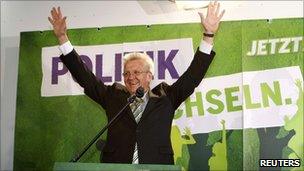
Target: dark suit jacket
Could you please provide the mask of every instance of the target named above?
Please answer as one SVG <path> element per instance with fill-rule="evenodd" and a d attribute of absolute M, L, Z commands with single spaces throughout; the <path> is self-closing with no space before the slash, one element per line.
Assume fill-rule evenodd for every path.
<path fill-rule="evenodd" d="M 194 89 L 199 85 L 205 74 L 215 54 L 213 50 L 209 56 L 197 50 L 197 51 L 191 64 L 184 74 L 173 84 L 169 85 L 163 82 L 152 89 L 149 93 L 150 97 L 141 119 L 137 125 L 130 108 L 125 109 L 123 116 L 108 130 L 107 140 L 102 157 L 102 162 L 113 163 L 132 163 L 132 159 L 135 145 L 137 141 L 138 149 L 139 163 L 152 164 L 174 164 L 173 157 L 173 152 L 170 139 L 171 125 L 175 111 L 184 100 L 193 93 Z M 105 109 L 108 120 L 112 119 L 127 102 L 126 100 L 130 95 L 125 86 L 118 83 L 110 85 L 106 85 L 95 76 L 82 62 L 75 50 L 65 56 L 60 57 L 63 62 L 77 81 L 84 89 L 85 94 L 99 104 Z"/>

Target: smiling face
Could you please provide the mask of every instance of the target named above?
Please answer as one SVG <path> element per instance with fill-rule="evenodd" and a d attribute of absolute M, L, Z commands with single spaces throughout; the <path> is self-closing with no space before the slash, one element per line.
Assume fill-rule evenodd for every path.
<path fill-rule="evenodd" d="M 149 90 L 151 79 L 152 81 L 152 75 L 149 71 L 148 65 L 147 65 L 143 59 L 135 59 L 127 62 L 124 67 L 124 75 L 123 73 L 124 81 L 125 85 L 130 94 L 134 94 L 135 93 L 137 88 L 141 86 L 144 88 L 145 92 Z"/>

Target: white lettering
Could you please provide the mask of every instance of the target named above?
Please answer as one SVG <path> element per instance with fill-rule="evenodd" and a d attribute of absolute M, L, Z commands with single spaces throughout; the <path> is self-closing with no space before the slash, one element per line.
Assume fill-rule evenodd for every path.
<path fill-rule="evenodd" d="M 302 44 L 300 43 L 303 39 L 303 37 L 287 37 L 285 38 L 268 39 L 258 40 L 253 40 L 251 45 L 251 49 L 248 53 L 247 51 L 247 56 L 262 56 L 270 54 L 272 55 L 277 53 L 281 54 L 286 53 L 296 53 L 300 51 L 302 47 L 301 48 Z"/>
<path fill-rule="evenodd" d="M 252 43 L 252 47 L 250 52 L 247 53 L 248 56 L 254 56 L 256 52 L 257 43 L 258 42 L 254 40 Z"/>
<path fill-rule="evenodd" d="M 261 40 L 258 42 L 258 46 L 257 55 L 266 55 L 267 54 L 266 47 L 266 42 L 267 44 L 268 40 Z"/>
<path fill-rule="evenodd" d="M 290 53 L 290 49 L 286 49 L 290 42 L 290 38 L 282 38 L 280 39 L 282 43 L 283 42 L 282 46 L 280 47 L 282 48 L 280 48 L 278 53 Z"/>
<path fill-rule="evenodd" d="M 271 44 L 270 53 L 271 54 L 275 54 L 276 46 L 276 45 L 279 41 L 279 39 L 269 39 L 269 43 Z"/>
<path fill-rule="evenodd" d="M 290 39 L 294 42 L 293 51 L 294 52 L 298 52 L 299 50 L 299 42 L 302 41 L 303 37 L 294 37 Z"/>

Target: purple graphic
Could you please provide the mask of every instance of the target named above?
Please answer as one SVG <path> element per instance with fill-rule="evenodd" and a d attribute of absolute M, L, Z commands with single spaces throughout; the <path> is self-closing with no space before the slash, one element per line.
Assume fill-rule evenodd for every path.
<path fill-rule="evenodd" d="M 95 59 L 96 66 L 95 70 L 96 76 L 97 77 L 104 82 L 112 82 L 114 76 L 114 80 L 118 82 L 122 80 L 122 54 L 126 54 L 131 52 L 126 52 L 124 53 L 115 53 L 114 72 L 115 72 L 113 76 L 107 76 L 103 75 L 104 73 L 104 64 L 103 62 L 104 58 L 103 54 L 96 54 Z M 174 49 L 168 52 L 167 54 L 165 50 L 161 50 L 157 51 L 158 67 L 158 79 L 165 79 L 165 72 L 167 69 L 169 73 L 173 79 L 177 79 L 180 77 L 179 76 L 175 67 L 173 63 L 173 61 L 177 54 L 179 50 L 178 49 Z M 68 73 L 68 70 L 62 62 L 59 57 L 52 57 L 52 79 L 51 84 L 58 84 L 58 79 L 59 77 Z M 89 70 L 93 71 L 93 61 L 88 56 L 84 55 L 80 55 L 81 60 L 82 60 Z M 155 56 L 156 55 L 153 51 L 146 51 L 146 53 L 153 61 Z M 63 66 L 60 70 L 59 65 Z M 168 54 L 168 56 L 165 55 Z"/>

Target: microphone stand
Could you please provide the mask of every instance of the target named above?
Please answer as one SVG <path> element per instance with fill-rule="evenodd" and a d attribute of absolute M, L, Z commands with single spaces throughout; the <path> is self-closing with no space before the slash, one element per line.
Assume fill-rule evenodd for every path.
<path fill-rule="evenodd" d="M 132 103 L 133 103 L 136 97 L 136 95 L 134 95 L 132 96 L 127 99 L 128 103 L 122 108 L 114 118 L 111 119 L 109 123 L 105 126 L 103 128 L 85 147 L 80 153 L 74 156 L 74 158 L 73 158 L 68 162 L 77 162 L 83 155 L 92 145 L 110 126 L 115 122 L 113 121 L 116 121 L 119 116 L 121 116 L 122 113 L 127 107 L 128 106 Z"/>

